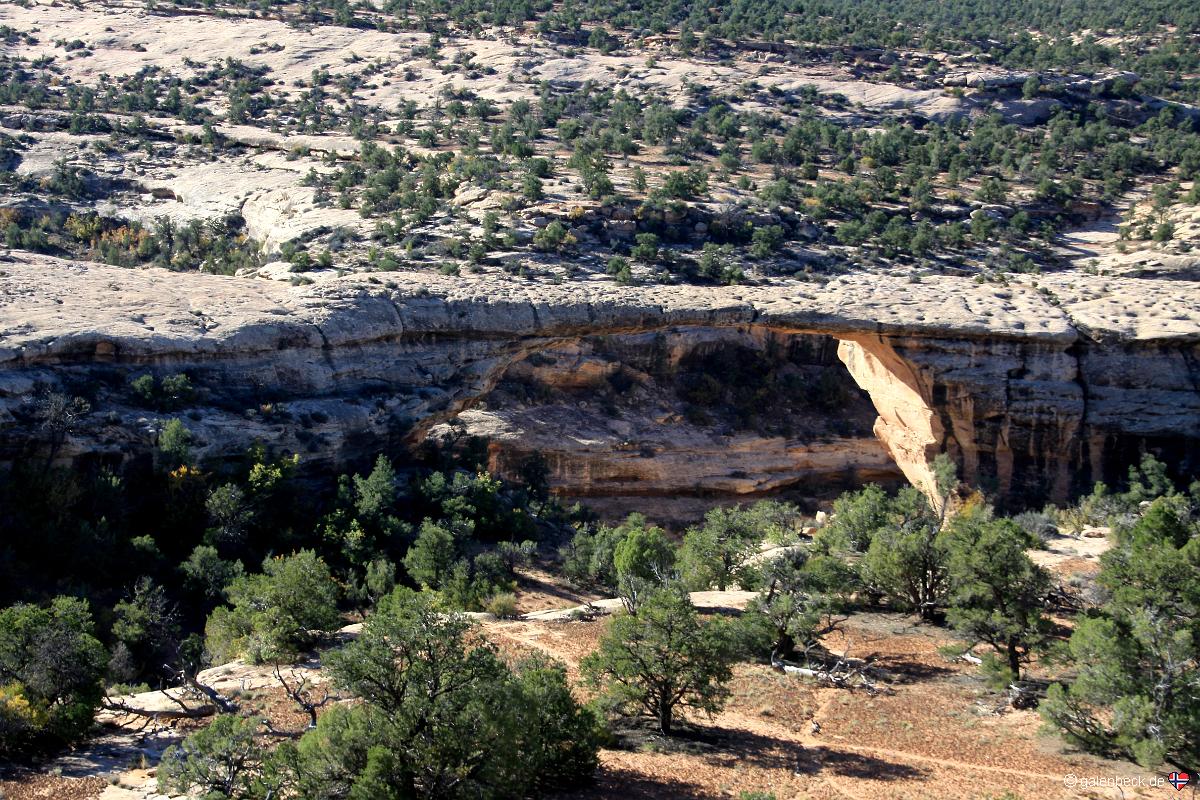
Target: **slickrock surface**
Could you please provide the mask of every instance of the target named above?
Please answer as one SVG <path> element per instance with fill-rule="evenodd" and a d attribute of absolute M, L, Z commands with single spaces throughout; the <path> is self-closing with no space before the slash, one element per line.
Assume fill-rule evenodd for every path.
<path fill-rule="evenodd" d="M 328 69 L 335 76 L 363 74 L 373 59 L 395 57 L 429 41 L 429 34 L 418 32 L 393 33 L 317 24 L 300 33 L 283 22 L 202 16 L 165 16 L 99 3 L 82 3 L 79 7 L 44 5 L 3 8 L 0 19 L 22 29 L 38 26 L 53 30 L 63 42 L 79 39 L 88 43 L 90 53 L 66 63 L 71 75 L 78 80 L 94 81 L 101 75 L 128 75 L 148 65 L 177 71 L 187 59 L 222 60 L 232 58 L 267 67 L 285 90 L 317 69 Z M 507 76 L 528 69 L 535 78 L 560 86 L 580 86 L 589 81 L 598 86 L 639 90 L 652 86 L 672 94 L 680 105 L 687 103 L 687 83 L 720 89 L 752 79 L 786 90 L 806 85 L 845 96 L 848 100 L 874 110 L 910 109 L 936 119 L 962 112 L 972 104 L 933 88 L 920 90 L 853 79 L 840 70 L 818 66 L 794 69 L 787 75 L 759 77 L 753 59 L 729 65 L 704 65 L 665 54 L 651 67 L 640 53 L 560 57 L 553 49 L 536 43 L 517 50 L 502 40 L 461 38 L 445 52 L 452 57 L 459 49 L 471 51 L 484 74 L 461 83 L 483 97 L 499 101 L 535 96 L 531 88 L 509 82 Z M 362 97 L 369 105 L 392 108 L 407 98 L 425 102 L 436 95 L 446 81 L 439 71 L 422 70 L 410 79 L 381 84 Z M 41 44 L 12 46 L 13 53 L 29 57 L 67 51 Z M 278 52 L 263 47 L 287 43 Z"/>
<path fill-rule="evenodd" d="M 346 463 L 384 445 L 410 441 L 485 395 L 511 364 L 552 344 L 591 335 L 630 333 L 688 326 L 757 328 L 832 335 L 842 342 L 840 356 L 880 414 L 874 430 L 908 478 L 919 483 L 928 479 L 923 460 L 944 445 L 960 460 L 967 478 L 992 482 L 1001 496 L 1061 497 L 1101 476 L 1101 463 L 1119 464 L 1147 443 L 1187 455 L 1200 441 L 1199 288 L 1194 281 L 1095 278 L 1079 272 L 1040 277 L 1040 286 L 980 284 L 948 276 L 914 283 L 881 275 L 860 275 L 817 284 L 724 288 L 674 286 L 620 287 L 597 283 L 556 284 L 394 272 L 333 278 L 300 288 L 269 281 L 118 268 L 13 252 L 0 265 L 0 435 L 5 459 L 15 458 L 40 434 L 36 397 L 48 390 L 88 397 L 93 410 L 68 436 L 59 458 L 92 452 L 126 455 L 149 447 L 164 416 L 139 406 L 127 385 L 138 374 L 187 372 L 199 390 L 184 418 L 205 458 L 231 457 L 257 438 L 316 462 Z"/>
<path fill-rule="evenodd" d="M 981 285 L 964 278 L 946 277 L 914 283 L 885 275 L 867 274 L 839 278 L 825 284 L 795 283 L 761 287 L 615 286 L 607 282 L 562 284 L 399 272 L 346 276 L 300 287 L 237 278 L 147 269 L 134 270 L 13 251 L 0 262 L 4 345 L 0 363 L 21 362 L 28 365 L 44 359 L 85 354 L 88 348 L 121 349 L 122 356 L 276 350 L 280 344 L 295 345 L 297 334 L 332 345 L 369 342 L 380 338 L 451 332 L 459 336 L 565 336 L 689 325 L 761 324 L 780 329 L 836 334 L 962 335 L 1072 343 L 1079 337 L 1065 308 L 1056 307 L 1030 287 Z M 1200 290 L 1193 282 L 1169 282 L 1176 296 L 1155 293 L 1154 316 L 1133 334 L 1140 340 L 1200 337 Z M 1187 328 L 1158 322 L 1178 313 L 1190 315 Z M 1114 330 L 1097 329 L 1097 335 L 1127 333 L 1125 326 Z"/>

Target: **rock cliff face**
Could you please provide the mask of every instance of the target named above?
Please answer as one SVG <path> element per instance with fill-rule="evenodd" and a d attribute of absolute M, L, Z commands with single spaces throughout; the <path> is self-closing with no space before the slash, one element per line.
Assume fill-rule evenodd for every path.
<path fill-rule="evenodd" d="M 902 474 L 872 430 L 875 414 L 870 399 L 856 386 L 837 356 L 838 341 L 826 335 L 780 334 L 760 326 L 688 327 L 643 333 L 584 338 L 536 352 L 508 367 L 496 387 L 467 411 L 431 430 L 431 439 L 464 441 L 463 434 L 486 440 L 491 471 L 517 477 L 534 461 L 544 466 L 551 489 L 564 497 L 585 499 L 592 508 L 618 517 L 630 510 L 665 513 L 664 522 L 678 522 L 698 515 L 714 502 L 782 494 L 799 500 L 825 497 L 869 481 L 897 482 Z"/>
<path fill-rule="evenodd" d="M 821 336 L 839 340 L 838 354 L 876 409 L 875 434 L 906 476 L 919 485 L 929 480 L 926 460 L 944 448 L 960 461 L 964 477 L 1015 503 L 1062 499 L 1098 478 L 1115 476 L 1146 447 L 1193 469 L 1200 452 L 1199 285 L 1188 281 L 1101 279 L 1074 273 L 1042 278 L 1042 288 L 982 285 L 950 276 L 914 283 L 875 274 L 826 283 L 734 288 L 640 287 L 463 279 L 404 273 L 338 278 L 299 288 L 266 281 L 115 268 L 15 253 L 0 263 L 0 462 L 32 457 L 124 459 L 150 450 L 162 419 L 179 416 L 194 433 L 198 456 L 215 459 L 234 457 L 255 441 L 298 453 L 316 467 L 355 461 L 375 450 L 420 441 L 432 427 L 479 403 L 518 362 L 595 337 L 719 329 L 723 336 Z M 189 375 L 196 392 L 174 409 L 150 406 L 129 387 L 135 376 Z M 755 438 L 754 459 L 812 465 L 817 476 L 828 452 Z M 91 411 L 75 420 L 46 414 L 51 393 L 87 399 Z M 857 436 L 836 458 L 861 465 L 865 475 L 879 466 Z M 696 448 L 703 461 L 740 458 L 736 444 Z M 725 488 L 770 487 L 770 479 L 728 479 L 740 467 L 721 468 Z M 579 476 L 576 494 L 594 489 L 595 475 L 564 461 L 562 476 Z M 701 465 L 694 480 L 703 486 L 713 472 Z M 622 462 L 616 449 L 592 464 Z M 575 373 L 616 369 L 593 363 Z M 677 465 L 691 449 L 681 438 Z M 620 352 L 607 362 L 624 369 Z"/>
<path fill-rule="evenodd" d="M 874 336 L 847 338 L 839 351 L 857 382 L 869 392 L 880 414 L 874 430 L 912 482 L 924 489 L 932 489 L 932 478 L 925 466 L 932 455 L 944 448 L 956 459 L 964 476 L 1003 497 L 1017 497 L 1033 502 L 1043 499 L 1062 499 L 1089 486 L 1104 473 L 1092 473 L 1080 457 L 1080 443 L 1087 429 L 1105 422 L 1086 418 L 1084 379 L 1077 354 L 1083 345 L 1052 341 L 1000 339 L 990 340 Z"/>

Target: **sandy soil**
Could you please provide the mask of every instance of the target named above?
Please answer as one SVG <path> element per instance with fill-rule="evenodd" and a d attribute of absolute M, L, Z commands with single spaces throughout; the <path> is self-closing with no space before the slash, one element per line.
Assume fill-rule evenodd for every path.
<path fill-rule="evenodd" d="M 1047 541 L 1044 549 L 1033 550 L 1029 551 L 1030 558 L 1037 564 L 1046 568 L 1054 575 L 1064 578 L 1068 578 L 1076 575 L 1089 576 L 1095 575 L 1100 569 L 1100 556 L 1110 548 L 1112 544 L 1108 529 L 1092 529 L 1088 532 L 1097 535 L 1083 536 L 1061 535 Z"/>
<path fill-rule="evenodd" d="M 517 597 L 517 611 L 523 614 L 548 609 L 582 605 L 600 599 L 600 594 L 584 591 L 565 585 L 561 578 L 557 578 L 542 564 L 519 570 Z"/>
<path fill-rule="evenodd" d="M 107 785 L 107 781 L 97 777 L 79 779 L 42 775 L 32 775 L 13 779 L 0 781 L 0 796 L 7 800 L 32 800 L 44 798 L 55 800 L 93 800 L 98 797 Z"/>
<path fill-rule="evenodd" d="M 1067 775 L 1103 779 L 1154 777 L 1129 764 L 1104 760 L 1071 751 L 1057 736 L 1044 731 L 1036 711 L 1012 711 L 1002 695 L 988 689 L 972 664 L 948 661 L 938 650 L 953 640 L 948 632 L 898 613 L 856 613 L 824 643 L 832 651 L 868 661 L 884 678 L 880 694 L 826 688 L 755 662 L 737 665 L 727 709 L 711 718 L 685 716 L 683 735 L 666 740 L 645 726 L 621 727 L 618 746 L 601 751 L 601 768 L 593 785 L 555 799 L 737 797 L 744 792 L 766 792 L 783 799 L 896 798 L 995 798 L 1009 792 L 1023 800 L 1121 796 L 1103 791 L 1082 792 L 1067 784 Z M 116 753 L 125 760 L 102 770 L 104 751 L 99 739 L 77 754 L 65 754 L 41 774 L 0 781 L 0 796 L 7 800 L 47 797 L 86 800 L 156 800 L 153 768 L 137 761 L 135 747 Z M 579 664 L 597 645 L 611 617 L 541 614 L 516 620 L 484 619 L 480 631 L 510 661 L 538 651 L 563 661 L 581 699 L 593 694 L 581 681 Z M 300 733 L 308 722 L 263 669 L 234 663 L 206 673 L 206 680 L 235 695 L 249 712 L 269 718 L 275 729 Z M 543 564 L 522 571 L 518 599 L 520 610 L 560 609 L 591 603 L 604 607 L 611 602 L 565 586 Z M 1109 544 L 1105 536 L 1053 538 L 1035 557 L 1061 576 L 1088 572 Z M 730 611 L 744 607 L 748 592 L 695 592 L 694 600 L 702 609 Z M 165 735 L 175 739 L 205 721 L 189 720 L 171 724 Z M 1125 788 L 1124 798 L 1162 796 L 1163 788 Z M 110 736 L 134 737 L 127 721 Z M 316 661 L 305 665 L 304 673 L 319 680 Z M 96 762 L 95 771 L 73 767 Z"/>
<path fill-rule="evenodd" d="M 869 614 L 853 617 L 844 633 L 830 639 L 829 646 L 869 660 L 896 677 L 890 692 L 878 696 L 826 688 L 776 672 L 761 663 L 738 666 L 727 709 L 712 719 L 696 718 L 695 740 L 682 746 L 649 737 L 639 750 L 604 750 L 598 782 L 586 791 L 564 794 L 560 798 L 694 798 L 737 797 L 740 792 L 765 791 L 779 798 L 988 798 L 1009 791 L 1026 800 L 1111 796 L 1103 793 L 1083 794 L 1064 783 L 1067 775 L 1105 777 L 1141 775 L 1135 767 L 1070 752 L 1057 737 L 1043 733 L 1037 712 L 1004 710 L 1003 697 L 987 690 L 971 665 L 947 663 L 936 649 L 950 640 L 945 631 L 920 625 L 901 615 Z M 487 624 L 487 635 L 510 654 L 536 648 L 565 661 L 574 680 L 579 659 L 595 646 L 606 620 L 585 622 L 532 623 L 527 621 Z M 1162 789 L 1148 789 L 1141 795 L 1126 788 L 1125 797 L 1154 796 Z"/>
<path fill-rule="evenodd" d="M 865 659 L 891 677 L 881 694 L 832 689 L 774 671 L 764 663 L 737 665 L 727 709 L 714 717 L 690 718 L 685 735 L 668 741 L 650 732 L 623 737 L 638 744 L 603 750 L 596 783 L 582 790 L 556 796 L 557 800 L 613 798 L 719 798 L 757 791 L 783 798 L 992 798 L 1008 791 L 1025 800 L 1117 796 L 1103 793 L 1084 794 L 1063 783 L 1068 775 L 1110 778 L 1146 775 L 1133 766 L 1070 752 L 1057 737 L 1043 732 L 1037 712 L 1008 710 L 1002 696 L 988 690 L 971 665 L 946 662 L 937 649 L 951 640 L 946 632 L 898 614 L 858 614 L 825 643 L 833 650 Z M 509 659 L 540 651 L 563 661 L 582 698 L 591 694 L 580 682 L 579 661 L 594 649 L 609 620 L 603 617 L 582 621 L 485 621 L 481 632 Z M 5 800 L 36 798 L 135 800 L 155 798 L 153 771 L 135 763 L 104 777 L 22 776 L 0 783 Z M 302 731 L 306 721 L 279 689 L 250 681 L 238 698 L 252 713 L 268 717 L 278 730 Z M 1161 796 L 1162 789 L 1126 790 L 1125 798 Z M 192 721 L 176 727 L 175 736 L 202 722 Z"/>

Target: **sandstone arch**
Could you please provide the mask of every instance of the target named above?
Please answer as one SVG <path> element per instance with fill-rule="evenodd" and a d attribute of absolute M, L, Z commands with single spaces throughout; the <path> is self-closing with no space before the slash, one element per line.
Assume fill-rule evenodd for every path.
<path fill-rule="evenodd" d="M 859 335 L 841 338 L 838 354 L 858 385 L 871 396 L 878 414 L 874 427 L 875 432 L 907 479 L 930 497 L 937 497 L 936 486 L 928 465 L 944 444 L 944 432 L 940 418 L 933 409 L 929 388 L 920 378 L 911 364 L 900 358 L 884 338 Z M 962 464 L 965 473 L 973 473 L 977 464 Z"/>
<path fill-rule="evenodd" d="M 96 410 L 65 444 L 60 457 L 126 457 L 148 447 L 155 414 L 131 399 L 127 380 L 138 373 L 188 372 L 200 390 L 196 412 L 188 418 L 212 459 L 235 455 L 257 439 L 300 454 L 315 467 L 354 460 L 465 407 L 488 389 L 506 365 L 541 347 L 591 334 L 635 332 L 681 326 L 748 326 L 837 336 L 843 361 L 874 400 L 880 416 L 876 429 L 911 481 L 928 484 L 922 461 L 943 447 L 958 460 L 965 478 L 1013 502 L 1058 500 L 1120 470 L 1146 447 L 1193 469 L 1200 454 L 1200 324 L 1183 321 L 1192 296 L 1179 280 L 1157 302 L 1166 303 L 1161 324 L 1095 316 L 1087 305 L 1057 306 L 1032 288 L 980 286 L 964 278 L 943 277 L 914 284 L 880 275 L 849 276 L 824 284 L 726 288 L 525 283 L 505 278 L 456 279 L 423 273 L 350 276 L 302 288 L 258 280 L 124 269 L 13 252 L 0 277 L 0 461 L 17 459 L 39 435 L 28 401 L 45 389 L 89 394 Z M 287 419 L 264 411 L 280 406 Z"/>

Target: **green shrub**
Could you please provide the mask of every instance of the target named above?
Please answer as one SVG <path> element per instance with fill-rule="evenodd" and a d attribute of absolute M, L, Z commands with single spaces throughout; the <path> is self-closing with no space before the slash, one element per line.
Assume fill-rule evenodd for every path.
<path fill-rule="evenodd" d="M 173 467 L 188 463 L 190 457 L 190 446 L 193 439 L 191 431 L 177 418 L 172 418 L 165 423 L 158 437 L 158 449 L 167 465 Z"/>
<path fill-rule="evenodd" d="M 518 617 L 516 598 L 514 594 L 506 592 L 502 592 L 495 595 L 489 600 L 486 607 L 486 611 L 499 619 L 512 619 Z"/>
<path fill-rule="evenodd" d="M 620 256 L 614 256 L 607 262 L 606 272 L 614 277 L 618 283 L 627 284 L 632 281 L 632 274 L 630 266 L 627 260 Z"/>
<path fill-rule="evenodd" d="M 69 742 L 82 736 L 93 725 L 93 716 L 102 696 L 102 680 L 108 655 L 94 635 L 92 616 L 87 601 L 59 596 L 47 607 L 28 604 L 18 604 L 0 611 L 0 752 L 17 752 Z"/>
<path fill-rule="evenodd" d="M 310 550 L 302 550 L 290 556 L 269 558 L 264 561 L 262 573 L 236 578 L 225 590 L 231 606 L 217 608 L 209 617 L 205 630 L 207 648 L 216 661 L 226 661 L 244 656 L 253 663 L 291 657 L 313 643 L 320 632 L 333 629 L 339 622 L 337 609 L 338 589 L 325 562 Z"/>
<path fill-rule="evenodd" d="M 545 227 L 539 230 L 533 237 L 533 244 L 535 248 L 545 251 L 560 251 L 574 244 L 576 239 L 561 222 L 556 220 L 551 222 Z"/>
<path fill-rule="evenodd" d="M 729 622 L 719 617 L 703 622 L 685 593 L 676 585 L 652 593 L 640 604 L 636 614 L 621 614 L 614 618 L 601 638 L 598 649 L 583 660 L 581 667 L 590 685 L 602 689 L 605 695 L 619 710 L 646 714 L 655 719 L 661 732 L 668 735 L 673 732 L 676 710 L 681 706 L 709 713 L 719 711 L 729 694 L 725 686 L 732 676 L 735 636 L 731 635 Z"/>
<path fill-rule="evenodd" d="M 633 259 L 645 263 L 654 263 L 658 261 L 659 257 L 659 239 L 657 235 L 652 233 L 643 233 L 635 235 L 635 245 L 631 249 L 630 254 Z"/>
<path fill-rule="evenodd" d="M 224 800 L 228 798 L 249 798 L 257 796 L 255 780 L 266 750 L 266 745 L 256 735 L 260 725 L 259 720 L 222 714 L 206 727 L 191 734 L 182 743 L 166 748 L 157 770 L 157 785 L 160 792 L 166 794 L 186 793 L 193 789 L 199 789 L 206 800 Z"/>

